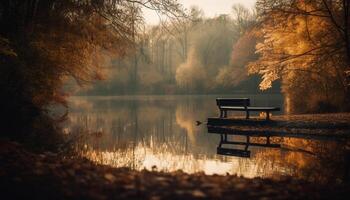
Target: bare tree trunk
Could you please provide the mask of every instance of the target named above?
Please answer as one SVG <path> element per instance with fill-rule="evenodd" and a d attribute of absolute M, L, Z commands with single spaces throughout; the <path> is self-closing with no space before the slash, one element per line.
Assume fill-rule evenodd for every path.
<path fill-rule="evenodd" d="M 349 28 L 349 13 L 350 5 L 348 0 L 343 0 L 343 4 L 344 22 L 344 33 L 346 52 L 346 62 L 345 71 L 350 71 L 350 47 Z M 350 87 L 349 89 L 350 82 L 349 78 L 350 79 L 349 75 L 344 77 L 346 78 L 345 82 L 345 103 L 349 101 L 350 99 Z M 346 109 L 350 109 L 350 108 L 348 108 Z"/>
<path fill-rule="evenodd" d="M 350 47 L 349 30 L 349 4 L 348 0 L 343 0 L 343 4 L 344 20 L 344 34 L 346 50 L 347 62 L 347 69 L 350 65 Z"/>
<path fill-rule="evenodd" d="M 138 84 L 138 57 L 137 59 L 138 50 L 139 50 L 137 45 L 136 42 L 136 31 L 135 16 L 135 12 L 133 9 L 132 18 L 132 36 L 133 42 L 135 46 L 135 51 L 133 61 L 134 61 L 133 65 L 132 80 L 131 78 L 132 82 L 131 81 L 133 93 L 135 93 L 137 92 Z"/>

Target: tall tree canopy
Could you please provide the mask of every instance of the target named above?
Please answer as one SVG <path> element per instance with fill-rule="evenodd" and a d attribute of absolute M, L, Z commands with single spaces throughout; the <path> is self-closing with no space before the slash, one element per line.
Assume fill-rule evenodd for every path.
<path fill-rule="evenodd" d="M 148 7 L 164 14 L 175 16 L 182 15 L 181 6 L 174 0 L 138 0 L 134 1 L 128 0 L 1 0 L 0 5 L 0 89 L 2 96 L 0 104 L 2 112 L 6 117 L 2 128 L 4 132 L 30 132 L 29 127 L 33 126 L 34 120 L 42 120 L 43 117 L 47 117 L 48 109 L 51 105 L 59 103 L 65 106 L 65 95 L 62 89 L 65 80 L 72 78 L 80 85 L 102 77 L 102 72 L 103 54 L 123 55 L 127 51 L 133 49 L 133 42 L 138 26 L 142 21 L 142 7 Z"/>
<path fill-rule="evenodd" d="M 257 52 L 261 54 L 259 60 L 253 63 L 249 67 L 249 72 L 261 74 L 263 79 L 260 85 L 261 90 L 271 87 L 272 82 L 278 79 L 282 79 L 282 87 L 283 91 L 286 95 L 286 105 L 287 111 L 294 112 L 310 112 L 319 111 L 326 108 L 330 109 L 348 109 L 346 102 L 350 99 L 349 81 L 350 59 L 350 37 L 349 33 L 350 21 L 349 10 L 350 6 L 350 2 L 346 0 L 288 0 L 284 1 L 268 0 L 259 0 L 257 3 L 257 11 L 260 18 L 261 25 L 260 29 L 265 39 L 257 45 Z"/>

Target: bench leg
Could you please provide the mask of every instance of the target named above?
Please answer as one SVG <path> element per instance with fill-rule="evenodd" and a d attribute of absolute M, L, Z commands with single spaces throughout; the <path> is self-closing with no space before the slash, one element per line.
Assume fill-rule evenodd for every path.
<path fill-rule="evenodd" d="M 266 112 L 266 120 L 270 120 L 270 114 L 269 113 L 271 112 L 267 111 Z"/>
<path fill-rule="evenodd" d="M 226 118 L 227 115 L 225 110 L 220 110 L 220 118 Z"/>
<path fill-rule="evenodd" d="M 247 151 L 250 143 L 250 136 L 247 136 L 246 141 L 245 151 Z"/>
<path fill-rule="evenodd" d="M 227 118 L 227 110 L 224 110 L 224 118 Z"/>
<path fill-rule="evenodd" d="M 249 111 L 246 111 L 246 119 L 249 119 Z"/>
<path fill-rule="evenodd" d="M 222 146 L 223 141 L 224 139 L 223 138 L 223 134 L 220 134 L 220 139 L 219 148 L 223 147 Z"/>

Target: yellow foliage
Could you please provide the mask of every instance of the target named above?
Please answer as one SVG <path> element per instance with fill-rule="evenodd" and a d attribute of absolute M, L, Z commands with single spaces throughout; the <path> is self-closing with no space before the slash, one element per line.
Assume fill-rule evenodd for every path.
<path fill-rule="evenodd" d="M 344 73 L 347 67 L 345 51 L 340 51 L 342 47 L 341 42 L 343 38 L 336 29 L 332 21 L 329 17 L 319 17 L 323 15 L 328 16 L 322 7 L 323 3 L 299 1 L 294 4 L 288 4 L 288 1 L 280 4 L 290 7 L 279 8 L 277 4 L 263 16 L 263 20 L 261 31 L 264 35 L 264 40 L 256 45 L 257 52 L 260 56 L 259 60 L 248 65 L 248 74 L 259 74 L 263 77 L 260 85 L 260 89 L 265 90 L 272 87 L 272 82 L 282 78 L 282 90 L 288 97 L 288 103 L 289 109 L 298 112 L 305 112 L 318 110 L 316 104 L 341 105 L 341 103 L 336 103 L 331 99 L 327 97 L 331 94 L 334 96 L 345 96 L 343 92 L 345 86 L 342 82 L 346 81 Z M 314 96 L 318 96 L 316 102 L 308 102 L 314 105 L 306 107 L 301 101 L 306 101 L 308 95 Z M 299 14 L 303 12 L 315 12 L 319 12 L 314 15 Z M 267 6 L 270 1 L 261 1 L 260 4 Z M 335 6 L 333 13 L 340 12 Z M 299 97 L 304 94 L 306 98 L 300 99 Z M 290 12 L 283 12 L 287 9 Z M 264 9 L 263 5 L 260 9 Z"/>
<path fill-rule="evenodd" d="M 176 73 L 176 80 L 179 86 L 190 89 L 198 87 L 198 84 L 206 83 L 205 82 L 206 75 L 201 63 L 199 61 L 194 48 L 192 48 L 189 53 L 188 57 L 185 63 L 182 64 L 177 68 Z"/>

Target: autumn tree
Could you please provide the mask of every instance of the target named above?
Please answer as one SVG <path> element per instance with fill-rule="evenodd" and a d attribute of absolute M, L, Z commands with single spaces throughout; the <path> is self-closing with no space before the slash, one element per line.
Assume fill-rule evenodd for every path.
<path fill-rule="evenodd" d="M 218 72 L 219 68 L 229 63 L 232 45 L 234 43 L 234 39 L 232 36 L 235 32 L 231 29 L 232 25 L 232 21 L 230 17 L 226 15 L 220 15 L 220 16 L 208 19 L 198 20 L 196 22 L 192 27 L 188 35 L 189 40 L 188 47 L 189 51 L 185 62 L 181 63 L 176 70 L 176 79 L 179 87 L 188 92 L 203 91 L 208 91 L 208 89 L 213 89 L 213 85 L 215 76 Z"/>
<path fill-rule="evenodd" d="M 97 79 L 103 78 L 103 70 L 102 65 L 105 55 L 121 56 L 134 49 L 134 39 L 137 32 L 137 24 L 142 23 L 142 16 L 141 7 L 144 6 L 162 13 L 176 16 L 182 13 L 179 5 L 176 1 L 162 0 L 153 0 L 149 1 L 143 0 L 132 1 L 126 0 L 87 0 L 83 1 L 69 0 L 2 0 L 0 4 L 0 63 L 1 67 L 0 80 L 0 89 L 2 96 L 0 104 L 3 116 L 5 116 L 1 130 L 3 134 L 28 133 L 39 130 L 37 126 L 46 127 L 46 132 L 50 132 L 49 127 L 53 128 L 51 121 L 50 108 L 57 104 L 67 106 L 65 96 L 62 87 L 65 81 L 69 79 L 75 80 L 80 86 Z"/>
<path fill-rule="evenodd" d="M 264 34 L 264 41 L 260 43 L 256 46 L 257 50 L 261 57 L 257 62 L 252 63 L 249 67 L 250 74 L 257 73 L 262 75 L 262 81 L 259 88 L 264 89 L 271 87 L 272 82 L 278 79 L 282 79 L 282 89 L 286 97 L 286 107 L 287 111 L 293 113 L 323 111 L 331 111 L 349 109 L 347 102 L 350 100 L 349 81 L 350 58 L 349 33 L 349 1 L 345 0 L 291 0 L 285 1 L 263 0 L 259 0 L 257 4 L 261 33 Z"/>
<path fill-rule="evenodd" d="M 239 4 L 235 4 L 232 8 L 233 22 L 233 26 L 234 34 L 232 34 L 234 40 L 237 40 L 233 44 L 230 50 L 229 61 L 225 66 L 221 68 L 217 74 L 216 79 L 216 83 L 218 87 L 228 88 L 232 88 L 232 86 L 236 86 L 249 77 L 248 76 L 246 66 L 248 63 L 256 60 L 258 56 L 255 52 L 255 47 L 258 40 L 261 36 L 254 28 L 256 24 L 256 17 L 255 12 L 250 10 Z"/>
<path fill-rule="evenodd" d="M 232 51 L 230 63 L 226 66 L 220 69 L 220 70 L 216 77 L 216 82 L 219 86 L 224 87 L 229 87 L 236 86 L 248 78 L 247 68 L 246 67 L 248 63 L 257 60 L 259 56 L 255 52 L 255 47 L 257 42 L 260 38 L 256 30 L 250 29 L 243 34 L 234 45 Z"/>

